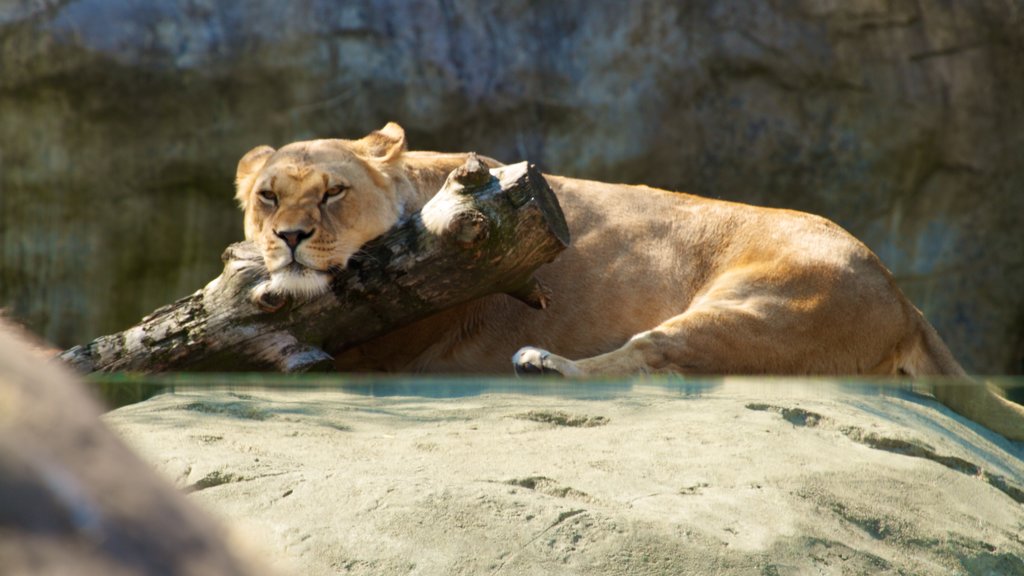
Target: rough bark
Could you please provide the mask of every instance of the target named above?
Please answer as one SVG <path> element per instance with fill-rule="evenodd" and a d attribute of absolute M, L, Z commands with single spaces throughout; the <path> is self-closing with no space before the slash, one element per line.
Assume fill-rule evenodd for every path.
<path fill-rule="evenodd" d="M 437 195 L 410 219 L 364 247 L 345 269 L 334 271 L 330 293 L 304 302 L 253 290 L 269 278 L 257 248 L 248 241 L 232 245 L 223 253 L 224 272 L 204 288 L 143 318 L 136 326 L 65 351 L 61 358 L 83 372 L 107 371 L 236 370 L 272 370 L 298 372 L 333 368 L 332 355 L 443 309 L 492 293 L 507 293 L 534 307 L 544 308 L 549 294 L 531 275 L 540 265 L 552 261 L 569 243 L 568 229 L 556 198 L 539 172 L 526 162 L 490 171 L 472 155 L 466 164 L 453 172 Z"/>

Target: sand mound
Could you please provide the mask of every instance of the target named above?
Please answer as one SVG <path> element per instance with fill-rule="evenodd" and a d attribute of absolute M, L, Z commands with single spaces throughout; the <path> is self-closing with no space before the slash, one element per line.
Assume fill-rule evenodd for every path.
<path fill-rule="evenodd" d="M 192 497 L 237 525 L 278 561 L 277 569 L 298 574 L 623 574 L 1024 574 L 1024 463 L 1020 448 L 920 397 L 897 393 L 879 394 L 824 385 L 745 384 L 704 389 L 640 384 L 594 401 L 578 397 L 487 392 L 463 398 L 379 397 L 334 391 L 269 391 L 182 393 L 166 395 L 110 413 L 105 420 Z"/>

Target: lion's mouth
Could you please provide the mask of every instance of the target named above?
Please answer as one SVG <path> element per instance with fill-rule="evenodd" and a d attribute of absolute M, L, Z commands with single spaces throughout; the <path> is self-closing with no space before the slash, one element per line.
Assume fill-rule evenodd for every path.
<path fill-rule="evenodd" d="M 300 274 L 317 273 L 324 274 L 329 273 L 329 270 L 323 270 L 313 266 L 304 263 L 296 259 L 291 259 L 286 263 L 273 267 L 269 266 L 270 263 L 266 257 L 264 260 L 268 265 L 268 270 L 270 274 Z"/>
<path fill-rule="evenodd" d="M 319 295 L 327 291 L 330 285 L 330 273 L 308 267 L 296 261 L 293 261 L 270 272 L 270 289 L 276 292 L 306 297 L 311 297 Z"/>

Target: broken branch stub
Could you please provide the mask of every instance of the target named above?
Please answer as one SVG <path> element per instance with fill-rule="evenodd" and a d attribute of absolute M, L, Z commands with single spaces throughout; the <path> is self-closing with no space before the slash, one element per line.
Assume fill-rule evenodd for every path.
<path fill-rule="evenodd" d="M 290 372 L 331 369 L 332 355 L 450 307 L 493 293 L 507 293 L 532 306 L 543 309 L 551 295 L 533 276 L 533 271 L 553 259 L 569 245 L 569 232 L 556 197 L 536 168 L 525 162 L 489 170 L 472 154 L 464 165 L 453 172 L 437 195 L 415 215 L 361 249 L 345 269 L 332 272 L 331 292 L 306 302 L 254 290 L 269 279 L 260 253 L 250 241 L 230 245 L 223 254 L 224 272 L 198 292 L 153 312 L 133 327 L 65 351 L 60 357 L 83 372 L 105 371 L 244 370 L 272 370 Z"/>

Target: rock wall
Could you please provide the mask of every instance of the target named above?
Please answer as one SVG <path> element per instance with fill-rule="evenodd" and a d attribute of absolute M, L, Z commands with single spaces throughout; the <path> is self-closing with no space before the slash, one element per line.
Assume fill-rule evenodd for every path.
<path fill-rule="evenodd" d="M 1024 170 L 1024 4 L 1018 0 L 670 1 L 439 0 L 432 2 L 298 0 L 294 2 L 207 0 L 23 0 L 0 7 L 0 305 L 62 347 L 122 328 L 162 303 L 190 292 L 218 273 L 220 249 L 242 235 L 230 187 L 236 161 L 250 147 L 318 136 L 357 136 L 395 119 L 407 128 L 413 148 L 475 150 L 509 161 L 530 159 L 549 172 L 613 181 L 638 182 L 716 197 L 818 212 L 842 224 L 878 252 L 970 371 L 992 373 L 1024 373 Z"/>

